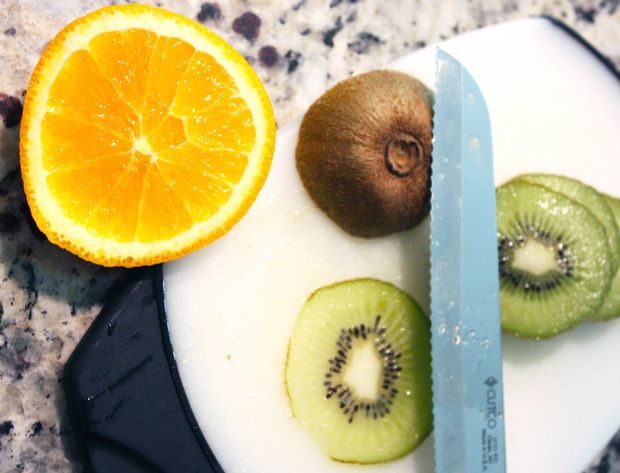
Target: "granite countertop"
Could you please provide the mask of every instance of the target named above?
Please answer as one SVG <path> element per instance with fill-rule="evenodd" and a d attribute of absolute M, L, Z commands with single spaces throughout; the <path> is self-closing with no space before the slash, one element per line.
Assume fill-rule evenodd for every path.
<path fill-rule="evenodd" d="M 63 25 L 87 12 L 116 1 L 102 0 L 2 0 L 0 8 L 0 394 L 0 471 L 6 473 L 23 472 L 82 471 L 74 449 L 72 433 L 67 420 L 61 378 L 63 365 L 99 310 L 108 288 L 124 274 L 124 270 L 103 268 L 85 262 L 50 244 L 36 227 L 27 208 L 18 167 L 18 132 L 23 98 L 31 72 L 46 44 Z M 274 103 L 279 126 L 296 117 L 328 86 L 350 75 L 383 66 L 402 54 L 457 34 L 491 24 L 538 14 L 553 15 L 571 26 L 620 68 L 620 0 L 478 0 L 437 2 L 433 0 L 291 0 L 283 3 L 270 0 L 235 0 L 204 3 L 197 0 L 164 0 L 146 2 L 173 10 L 209 26 L 240 50 L 261 77 Z M 620 437 L 595 463 L 589 472 L 620 472 Z"/>

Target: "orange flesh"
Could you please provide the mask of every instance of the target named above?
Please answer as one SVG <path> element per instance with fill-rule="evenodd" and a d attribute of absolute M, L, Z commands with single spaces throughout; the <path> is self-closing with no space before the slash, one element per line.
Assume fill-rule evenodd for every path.
<path fill-rule="evenodd" d="M 88 48 L 74 52 L 63 66 L 49 92 L 48 109 L 41 126 L 44 168 L 50 192 L 68 217 L 84 226 L 96 235 L 122 242 L 138 241 L 145 243 L 166 240 L 213 216 L 228 200 L 244 173 L 255 142 L 255 131 L 251 111 L 237 93 L 238 89 L 230 75 L 210 55 L 196 50 L 187 42 L 140 29 L 101 33 L 91 41 Z"/>

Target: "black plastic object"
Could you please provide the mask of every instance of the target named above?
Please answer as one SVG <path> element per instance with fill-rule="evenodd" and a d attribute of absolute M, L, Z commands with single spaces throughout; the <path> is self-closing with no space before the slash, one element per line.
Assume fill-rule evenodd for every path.
<path fill-rule="evenodd" d="M 162 266 L 132 271 L 127 280 L 113 290 L 102 311 L 87 332 L 65 366 L 64 381 L 70 419 L 88 473 L 223 473 L 195 421 L 179 378 L 170 343 L 163 302 Z"/>

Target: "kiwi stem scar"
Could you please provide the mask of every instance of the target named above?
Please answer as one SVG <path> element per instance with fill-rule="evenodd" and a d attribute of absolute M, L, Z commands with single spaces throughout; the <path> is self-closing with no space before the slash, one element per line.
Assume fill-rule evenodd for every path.
<path fill-rule="evenodd" d="M 391 137 L 385 147 L 384 154 L 386 165 L 390 173 L 398 177 L 405 177 L 412 174 L 418 164 L 422 161 L 423 155 L 423 149 L 419 141 L 411 134 L 407 132 L 398 132 L 395 136 Z"/>

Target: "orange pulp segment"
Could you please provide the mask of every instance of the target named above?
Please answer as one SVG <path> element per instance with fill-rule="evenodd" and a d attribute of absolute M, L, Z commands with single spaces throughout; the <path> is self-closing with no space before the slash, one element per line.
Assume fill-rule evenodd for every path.
<path fill-rule="evenodd" d="M 29 87 L 22 122 L 21 164 L 26 192 L 34 219 L 50 240 L 84 258 L 100 264 L 132 266 L 157 263 L 181 256 L 223 235 L 246 212 L 264 182 L 273 153 L 275 126 L 271 106 L 260 80 L 239 54 L 206 28 L 171 12 L 137 4 L 100 9 L 67 26 L 49 45 L 36 68 Z"/>

